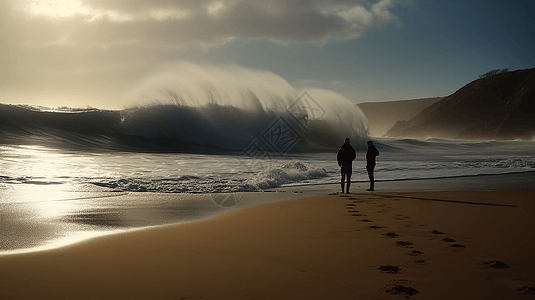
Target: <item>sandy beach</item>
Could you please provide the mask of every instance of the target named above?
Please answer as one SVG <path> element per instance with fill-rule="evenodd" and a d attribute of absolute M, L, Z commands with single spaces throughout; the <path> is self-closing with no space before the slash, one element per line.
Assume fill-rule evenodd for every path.
<path fill-rule="evenodd" d="M 57 249 L 29 253 L 0 256 L 0 299 L 404 299 L 535 299 L 535 261 L 533 257 L 535 218 L 535 193 L 531 191 L 522 192 L 478 191 L 452 191 L 448 192 L 380 192 L 364 194 L 332 194 L 244 208 L 210 219 L 183 224 L 165 226 L 100 237 Z"/>
<path fill-rule="evenodd" d="M 535 1 L 466 1 L 354 0 L 200 1 L 0 0 L 0 107 L 0 300 L 289 300 L 310 299 L 535 300 L 535 41 L 532 30 Z"/>

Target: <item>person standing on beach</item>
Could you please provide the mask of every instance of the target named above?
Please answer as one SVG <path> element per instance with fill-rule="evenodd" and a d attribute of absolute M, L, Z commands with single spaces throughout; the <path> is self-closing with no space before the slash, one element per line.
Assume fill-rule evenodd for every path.
<path fill-rule="evenodd" d="M 370 187 L 367 191 L 374 191 L 374 174 L 373 174 L 376 163 L 376 158 L 379 154 L 379 152 L 374 145 L 372 141 L 368 141 L 367 143 L 368 151 L 367 149 L 366 159 L 367 163 L 366 167 L 370 181 Z"/>
<path fill-rule="evenodd" d="M 352 162 L 356 157 L 356 152 L 350 144 L 349 138 L 346 138 L 343 145 L 338 151 L 337 156 L 337 160 L 338 164 L 341 168 L 341 185 L 342 193 L 344 193 L 344 184 L 347 177 L 347 187 L 345 192 L 349 194 L 349 190 L 351 181 L 352 167 Z"/>

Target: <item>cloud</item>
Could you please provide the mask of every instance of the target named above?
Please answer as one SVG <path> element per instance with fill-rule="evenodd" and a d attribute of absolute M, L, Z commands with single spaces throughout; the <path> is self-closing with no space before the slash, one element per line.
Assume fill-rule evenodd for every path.
<path fill-rule="evenodd" d="M 178 48 L 189 45 L 211 46 L 223 43 L 237 37 L 270 39 L 275 41 L 292 42 L 318 42 L 323 43 L 333 40 L 342 40 L 353 39 L 362 35 L 368 27 L 386 23 L 395 17 L 388 10 L 394 6 L 394 0 L 382 0 L 367 6 L 362 1 L 334 0 L 186 0 L 179 1 L 167 0 L 113 0 L 87 0 L 83 2 L 72 0 L 38 1 L 34 0 L 22 5 L 16 5 L 17 11 L 32 14 L 33 18 L 47 24 L 44 29 L 36 30 L 33 36 L 30 32 L 26 32 L 34 42 L 46 37 L 50 38 L 49 42 L 60 40 L 73 45 L 106 47 L 121 44 L 129 43 L 147 47 L 164 46 Z M 53 24 L 71 22 L 73 26 L 54 28 L 54 33 L 37 34 Z M 57 22 L 60 17 L 63 22 Z"/>
<path fill-rule="evenodd" d="M 149 0 L 0 0 L 0 65 L 0 99 L 32 90 L 37 94 L 50 90 L 62 90 L 72 94 L 97 93 L 119 95 L 126 87 L 140 78 L 154 66 L 181 58 L 179 50 L 216 47 L 238 38 L 266 39 L 286 43 L 313 43 L 324 44 L 330 41 L 354 39 L 362 35 L 367 29 L 384 24 L 395 18 L 390 11 L 397 0 L 375 0 L 371 2 L 359 0 Z"/>

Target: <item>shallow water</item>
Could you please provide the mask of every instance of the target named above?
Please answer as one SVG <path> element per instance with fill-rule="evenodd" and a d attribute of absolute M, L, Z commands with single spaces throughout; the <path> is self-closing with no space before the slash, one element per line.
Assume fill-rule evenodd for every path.
<path fill-rule="evenodd" d="M 203 193 L 258 191 L 281 186 L 296 184 L 317 184 L 334 183 L 338 181 L 339 171 L 336 162 L 336 152 L 271 154 L 252 158 L 242 153 L 216 153 L 212 154 L 119 152 L 97 153 L 78 151 L 68 151 L 40 146 L 0 145 L 0 187 L 20 184 L 41 186 L 45 185 L 88 184 L 104 188 L 108 191 L 122 192 Z M 376 143 L 380 154 L 375 172 L 377 180 L 421 179 L 526 172 L 535 170 L 535 142 L 474 142 L 431 140 L 405 140 L 377 139 Z M 357 158 L 353 165 L 353 181 L 367 181 L 367 175 L 365 171 L 364 152 L 358 151 Z"/>

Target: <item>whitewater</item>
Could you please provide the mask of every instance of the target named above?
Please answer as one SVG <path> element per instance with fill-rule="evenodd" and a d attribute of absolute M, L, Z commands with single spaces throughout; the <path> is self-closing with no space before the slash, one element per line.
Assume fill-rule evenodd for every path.
<path fill-rule="evenodd" d="M 136 192 L 181 193 L 260 192 L 271 188 L 294 185 L 329 184 L 339 182 L 339 169 L 336 163 L 336 151 L 313 153 L 287 153 L 282 156 L 273 153 L 260 157 L 252 158 L 242 153 L 167 153 L 121 152 L 101 153 L 77 151 L 61 151 L 43 146 L 3 145 L 0 149 L 1 164 L 0 188 L 21 184 L 32 185 L 89 184 L 106 188 L 111 191 Z M 375 138 L 375 143 L 381 153 L 376 169 L 376 181 L 440 178 L 489 174 L 502 174 L 535 171 L 535 147 L 532 142 L 515 141 L 505 142 L 478 142 L 404 139 L 398 140 Z M 354 172 L 352 180 L 356 182 L 366 182 L 365 161 L 365 150 L 360 150 L 353 165 Z"/>

